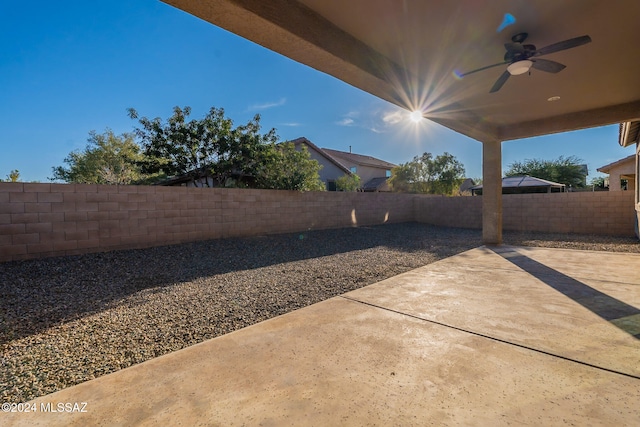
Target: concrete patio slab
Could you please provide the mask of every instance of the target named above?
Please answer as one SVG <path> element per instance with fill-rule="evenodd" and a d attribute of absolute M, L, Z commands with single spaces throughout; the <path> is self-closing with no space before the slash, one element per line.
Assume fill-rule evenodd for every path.
<path fill-rule="evenodd" d="M 29 402 L 36 412 L 0 414 L 1 425 L 262 425 L 381 425 L 636 425 L 640 417 L 640 339 L 629 331 L 638 324 L 634 313 L 625 328 L 606 318 L 638 308 L 640 282 L 634 278 L 640 257 L 620 253 L 606 261 L 620 263 L 625 269 L 610 268 L 615 281 L 582 272 L 578 264 L 593 265 L 603 254 L 594 252 L 542 250 L 502 247 L 497 249 L 479 248 L 384 281 L 235 332 Z M 85 403 L 84 412 L 43 412 L 48 408 L 58 408 L 58 403 Z M 559 252 L 575 266 L 553 264 Z M 599 300 L 607 308 L 597 313 Z M 583 285 L 600 292 L 593 295 Z"/>
<path fill-rule="evenodd" d="M 496 248 L 478 248 L 433 264 L 346 294 L 345 297 L 435 322 L 581 362 L 635 376 L 640 377 L 640 254 L 614 254 L 601 252 L 501 246 Z M 595 271 L 601 266 L 601 275 Z"/>

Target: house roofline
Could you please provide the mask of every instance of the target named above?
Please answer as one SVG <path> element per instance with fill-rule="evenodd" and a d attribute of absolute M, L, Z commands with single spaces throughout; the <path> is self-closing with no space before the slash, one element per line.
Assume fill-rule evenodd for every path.
<path fill-rule="evenodd" d="M 285 143 L 292 143 L 295 145 L 305 144 L 309 146 L 319 153 L 336 166 L 343 171 L 348 175 L 352 175 L 352 172 L 331 155 L 320 148 L 313 143 L 305 137 L 300 137 L 290 141 L 286 141 Z"/>
<path fill-rule="evenodd" d="M 355 153 L 350 153 L 338 150 L 326 148 L 321 149 L 326 152 L 330 155 L 336 157 L 364 166 L 369 166 L 379 168 L 386 167 L 384 168 L 392 169 L 398 165 L 370 156 L 363 155 Z M 367 162 L 366 159 L 371 159 L 376 162 Z"/>
<path fill-rule="evenodd" d="M 609 170 L 614 167 L 622 164 L 629 161 L 630 160 L 635 159 L 635 154 L 626 157 L 618 160 L 609 164 L 603 166 L 597 169 L 598 172 L 607 173 L 609 173 Z"/>

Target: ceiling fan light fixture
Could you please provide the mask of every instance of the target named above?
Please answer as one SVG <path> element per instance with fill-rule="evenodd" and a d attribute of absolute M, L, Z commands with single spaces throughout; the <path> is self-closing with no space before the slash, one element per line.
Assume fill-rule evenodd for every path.
<path fill-rule="evenodd" d="M 510 64 L 507 68 L 508 72 L 512 75 L 520 75 L 525 73 L 529 71 L 533 64 L 533 62 L 529 60 L 521 60 Z"/>

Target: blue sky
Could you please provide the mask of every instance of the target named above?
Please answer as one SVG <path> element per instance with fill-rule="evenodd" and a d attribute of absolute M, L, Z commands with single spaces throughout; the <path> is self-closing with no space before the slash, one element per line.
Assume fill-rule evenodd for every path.
<path fill-rule="evenodd" d="M 464 164 L 468 177 L 481 177 L 481 144 L 426 120 L 416 126 L 408 120 L 408 112 L 333 78 L 259 46 L 158 1 L 150 0 L 41 1 L 25 2 L 3 0 L 0 6 L 0 179 L 14 169 L 20 170 L 22 180 L 48 182 L 52 167 L 61 165 L 69 152 L 84 148 L 90 131 L 103 132 L 107 127 L 118 133 L 131 132 L 137 123 L 127 117 L 126 108 L 134 107 L 141 116 L 168 118 L 174 106 L 192 106 L 192 117 L 201 117 L 212 107 L 224 108 L 227 114 L 238 126 L 260 113 L 264 132 L 275 127 L 282 141 L 305 136 L 318 146 L 370 155 L 397 164 L 409 161 L 415 156 L 427 151 L 436 155 L 449 151 Z M 594 169 L 633 153 L 617 145 L 618 127 L 614 125 L 600 128 L 503 143 L 503 169 L 513 162 L 532 158 L 553 159 L 576 154 L 588 164 L 591 177 L 598 174 Z"/>

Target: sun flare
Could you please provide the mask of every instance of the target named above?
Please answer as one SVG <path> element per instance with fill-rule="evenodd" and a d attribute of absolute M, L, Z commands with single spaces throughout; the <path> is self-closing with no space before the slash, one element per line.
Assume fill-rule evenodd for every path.
<path fill-rule="evenodd" d="M 411 112 L 409 116 L 411 121 L 415 123 L 419 123 L 423 118 L 423 114 L 422 111 L 418 110 Z"/>

